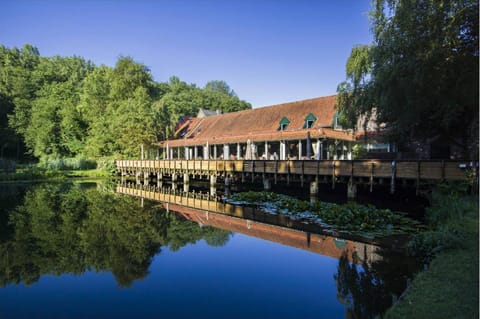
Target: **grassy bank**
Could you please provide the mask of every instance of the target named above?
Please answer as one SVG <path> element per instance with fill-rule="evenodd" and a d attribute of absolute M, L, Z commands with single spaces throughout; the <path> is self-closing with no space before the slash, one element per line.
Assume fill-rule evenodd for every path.
<path fill-rule="evenodd" d="M 47 169 L 36 167 L 29 167 L 27 168 L 17 169 L 17 171 L 13 173 L 0 173 L 0 182 L 30 181 L 55 180 L 59 180 L 69 178 L 104 178 L 112 175 L 109 172 L 101 169 L 72 170 L 65 170 Z"/>
<path fill-rule="evenodd" d="M 478 197 L 471 197 L 443 194 L 444 198 L 437 198 L 436 203 L 427 216 L 431 218 L 432 228 L 411 243 L 414 249 L 424 250 L 428 249 L 426 256 L 429 266 L 427 270 L 417 275 L 410 288 L 401 300 L 385 314 L 385 318 L 391 319 L 404 318 L 479 318 L 479 224 Z"/>
<path fill-rule="evenodd" d="M 36 164 L 18 165 L 10 161 L 10 171 L 0 171 L 0 182 L 27 181 L 58 180 L 69 178 L 102 178 L 110 176 L 115 172 L 114 160 L 110 158 L 103 158 L 95 160 L 82 158 L 65 158 L 61 159 L 45 159 Z"/>

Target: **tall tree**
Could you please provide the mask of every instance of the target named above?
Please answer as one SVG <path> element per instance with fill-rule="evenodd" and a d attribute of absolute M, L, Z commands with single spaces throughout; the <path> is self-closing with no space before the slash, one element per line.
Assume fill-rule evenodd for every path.
<path fill-rule="evenodd" d="M 93 69 L 91 63 L 79 57 L 69 57 L 63 58 L 58 56 L 51 58 L 43 58 L 34 71 L 34 76 L 41 85 L 36 92 L 36 96 L 32 101 L 28 126 L 23 133 L 26 143 L 36 157 L 40 158 L 53 157 L 70 157 L 78 155 L 83 151 L 84 141 L 84 133 L 86 126 L 77 108 L 80 101 L 81 84 L 86 75 Z"/>
<path fill-rule="evenodd" d="M 38 86 L 33 77 L 33 72 L 37 66 L 40 60 L 38 49 L 30 45 L 26 45 L 21 49 L 14 48 L 10 49 L 0 45 L 0 152 L 0 156 L 14 157 L 18 158 L 24 151 L 23 135 L 29 124 L 31 104 Z"/>
<path fill-rule="evenodd" d="M 224 81 L 209 81 L 204 89 L 199 88 L 192 84 L 188 85 L 177 77 L 171 77 L 169 83 L 170 91 L 163 96 L 157 103 L 157 107 L 164 111 L 161 116 L 166 138 L 169 137 L 174 133 L 174 129 L 178 121 L 181 116 L 195 116 L 201 108 L 212 110 L 218 110 L 222 112 L 233 112 L 247 109 L 251 109 L 251 104 L 239 99 L 236 95 Z"/>
<path fill-rule="evenodd" d="M 451 0 L 375 0 L 371 15 L 374 40 L 366 60 L 368 67 L 363 68 L 361 64 L 354 65 L 364 83 L 355 81 L 356 76 L 348 75 L 350 87 L 344 83 L 339 88 L 338 108 L 346 114 L 364 114 L 376 110 L 377 122 L 386 124 L 386 132 L 397 141 L 415 140 L 425 142 L 436 140 L 446 144 L 455 144 L 463 150 L 463 156 L 478 156 L 478 89 L 479 85 L 478 72 L 479 65 L 478 34 L 478 1 L 474 0 L 455 1 Z M 353 51 L 349 61 L 358 60 L 355 56 L 358 52 Z"/>
<path fill-rule="evenodd" d="M 208 91 L 212 91 L 222 93 L 224 94 L 232 97 L 237 96 L 236 94 L 229 86 L 225 81 L 217 80 L 213 80 L 208 82 L 205 86 L 205 90 Z"/>

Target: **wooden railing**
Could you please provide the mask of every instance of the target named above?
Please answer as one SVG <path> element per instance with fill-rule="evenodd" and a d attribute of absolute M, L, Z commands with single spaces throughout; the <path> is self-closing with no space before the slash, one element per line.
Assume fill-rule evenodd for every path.
<path fill-rule="evenodd" d="M 387 160 L 288 160 L 281 161 L 245 160 L 127 160 L 116 160 L 116 166 L 120 171 L 139 171 L 148 170 L 198 174 L 219 173 L 251 173 L 313 175 L 320 176 L 350 176 L 355 177 L 378 178 L 413 179 L 422 180 L 464 180 L 469 176 L 477 177 L 478 162 L 443 160 L 429 160 L 417 161 L 399 160 L 395 161 Z"/>

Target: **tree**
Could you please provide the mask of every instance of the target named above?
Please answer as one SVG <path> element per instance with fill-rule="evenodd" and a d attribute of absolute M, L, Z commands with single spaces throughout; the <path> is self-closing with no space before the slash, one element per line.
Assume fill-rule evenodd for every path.
<path fill-rule="evenodd" d="M 21 49 L 14 48 L 10 49 L 0 45 L 0 152 L 0 156 L 15 157 L 18 159 L 20 152 L 24 152 L 23 136 L 22 136 L 29 124 L 31 102 L 35 95 L 38 86 L 35 82 L 32 75 L 40 60 L 38 49 L 30 45 L 26 45 Z"/>
<path fill-rule="evenodd" d="M 463 156 L 467 157 L 478 156 L 478 66 L 478 2 L 474 0 L 455 1 L 447 0 L 436 1 L 432 0 L 415 1 L 407 0 L 375 0 L 371 14 L 374 42 L 370 48 L 367 58 L 359 58 L 358 51 L 352 51 L 349 61 L 355 72 L 347 74 L 350 86 L 343 84 L 339 87 L 338 109 L 346 114 L 364 114 L 376 112 L 377 122 L 386 124 L 385 131 L 393 139 L 400 142 L 414 140 L 426 143 L 436 140 L 446 144 L 456 145 L 463 150 Z M 352 63 L 360 60 L 366 62 L 365 67 L 363 63 Z M 366 80 L 357 82 L 358 78 Z"/>
<path fill-rule="evenodd" d="M 102 65 L 98 67 L 80 57 L 41 57 L 37 49 L 26 44 L 22 49 L 0 47 L 0 155 L 18 153 L 20 149 L 19 141 L 23 140 L 29 153 L 39 159 L 85 156 L 94 158 L 114 156 L 139 157 L 140 143 L 147 147 L 152 146 L 160 139 L 164 139 L 172 135 L 179 118 L 186 115 L 194 116 L 200 108 L 217 109 L 227 112 L 250 108 L 250 104 L 240 100 L 224 81 L 212 81 L 206 84 L 207 89 L 202 89 L 193 84 L 188 84 L 175 77 L 171 77 L 168 83 L 155 83 L 148 67 L 135 61 L 130 57 L 120 57 L 114 68 Z"/>
<path fill-rule="evenodd" d="M 86 123 L 82 119 L 77 107 L 80 101 L 81 84 L 86 75 L 94 68 L 91 63 L 79 57 L 68 57 L 64 58 L 56 56 L 52 58 L 43 58 L 34 71 L 33 76 L 40 85 L 39 89 L 35 93 L 35 97 L 31 101 L 31 106 L 29 113 L 28 126 L 21 131 L 24 137 L 26 144 L 37 158 L 58 157 L 72 157 L 83 153 Z"/>
<path fill-rule="evenodd" d="M 160 116 L 165 133 L 165 137 L 169 137 L 173 135 L 175 127 L 181 116 L 195 116 L 201 108 L 212 110 L 218 110 L 222 112 L 233 112 L 247 109 L 251 109 L 251 104 L 239 99 L 224 81 L 209 81 L 204 89 L 198 88 L 193 84 L 188 85 L 177 77 L 171 77 L 169 83 L 170 89 L 157 103 L 157 108 L 163 110 Z"/>
<path fill-rule="evenodd" d="M 208 91 L 212 91 L 222 93 L 231 97 L 236 97 L 237 95 L 236 94 L 229 86 L 225 81 L 213 80 L 214 81 L 209 81 L 205 86 L 205 90 Z"/>
<path fill-rule="evenodd" d="M 366 114 L 368 118 L 373 104 L 369 95 L 370 74 L 372 65 L 370 54 L 371 54 L 371 47 L 366 45 L 361 45 L 353 48 L 347 62 L 346 67 L 347 81 L 340 83 L 337 89 L 337 105 L 341 110 L 339 118 L 340 123 L 343 127 L 356 129 L 359 117 Z"/>

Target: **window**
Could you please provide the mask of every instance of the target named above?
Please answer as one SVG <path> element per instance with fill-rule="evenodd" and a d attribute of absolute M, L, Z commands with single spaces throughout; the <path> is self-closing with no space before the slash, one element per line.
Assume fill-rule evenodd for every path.
<path fill-rule="evenodd" d="M 311 112 L 310 115 L 309 113 L 305 119 L 304 124 L 302 128 L 312 128 L 314 124 L 317 119 Z"/>
<path fill-rule="evenodd" d="M 286 130 L 288 126 L 290 123 L 290 121 L 285 117 L 283 117 L 280 122 L 279 125 L 278 131 L 279 130 Z"/>

